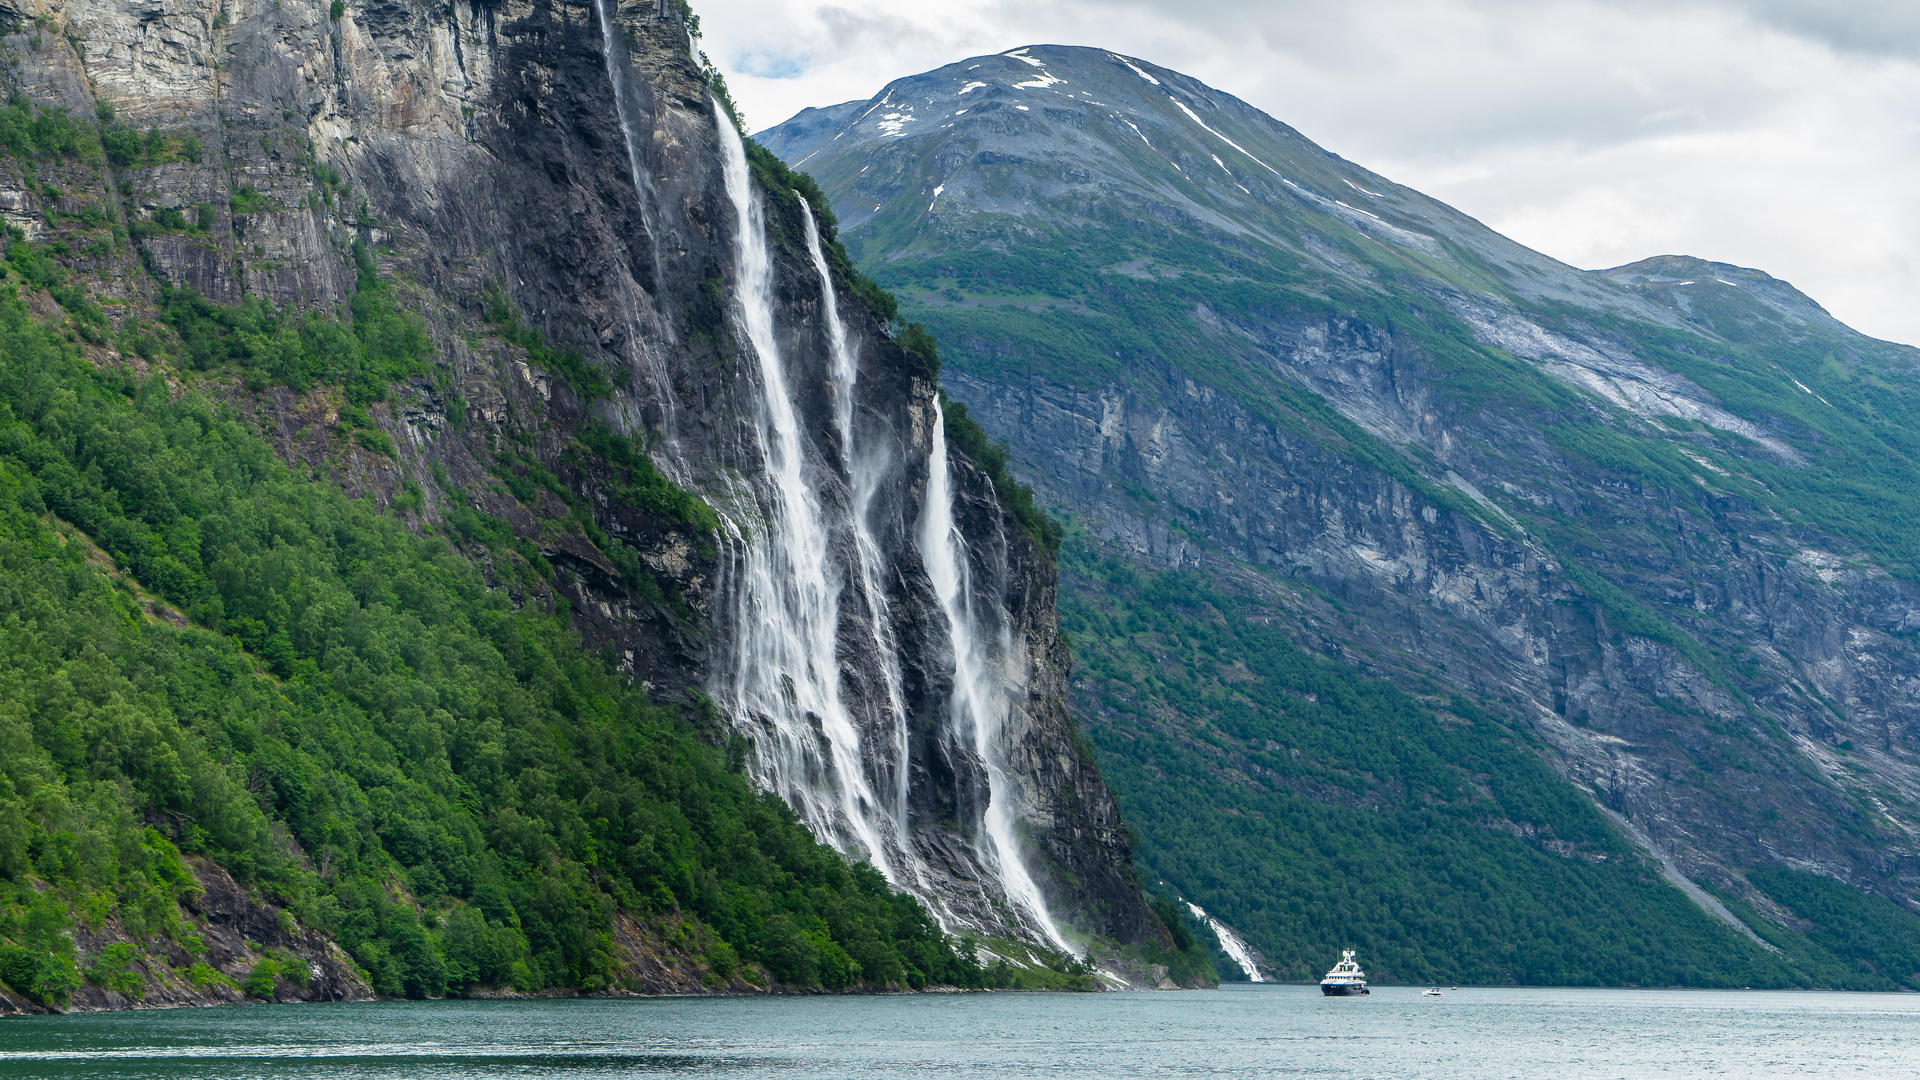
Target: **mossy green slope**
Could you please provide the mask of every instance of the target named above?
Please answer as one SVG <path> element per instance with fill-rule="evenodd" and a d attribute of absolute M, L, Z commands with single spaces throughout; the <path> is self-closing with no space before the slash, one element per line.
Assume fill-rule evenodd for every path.
<path fill-rule="evenodd" d="M 617 914 L 670 927 L 716 982 L 750 969 L 799 985 L 1005 984 L 1026 976 L 982 969 L 937 930 L 920 904 L 813 840 L 778 800 L 760 792 L 680 714 L 656 708 L 603 657 L 584 652 L 561 614 L 513 607 L 453 543 L 289 470 L 233 411 L 195 392 L 88 363 L 65 318 L 39 319 L 17 298 L 18 276 L 0 301 L 0 629 L 9 661 L 0 675 L 1 934 L 22 991 L 55 1001 L 73 988 L 72 920 L 90 905 L 112 911 L 154 946 L 192 944 L 176 904 L 190 885 L 178 853 L 204 853 L 349 950 L 380 992 L 422 997 L 486 986 L 612 988 L 623 978 L 612 940 Z M 184 627 L 150 615 L 155 604 L 187 614 Z M 495 564 L 517 565 L 504 546 Z"/>
<path fill-rule="evenodd" d="M 1898 905 L 1827 879 L 1780 869 L 1754 872 L 1754 881 L 1810 924 L 1800 933 L 1741 909 L 1790 960 L 1763 951 L 1689 901 L 1582 795 L 1546 766 L 1533 733 L 1433 684 L 1418 694 L 1304 651 L 1267 624 L 1266 612 L 1193 572 L 1143 572 L 1076 529 L 1063 547 L 1062 625 L 1072 635 L 1089 735 L 1129 820 L 1142 823 L 1139 855 L 1144 876 L 1177 883 L 1263 951 L 1282 979 L 1316 979 L 1341 947 L 1358 948 L 1377 980 L 1405 983 L 1510 983 L 1558 985 L 1822 986 L 1885 989 L 1920 987 L 1913 951 L 1920 920 Z"/>
<path fill-rule="evenodd" d="M 1731 602 L 1752 551 L 1824 545 L 1869 570 L 1913 582 L 1920 448 L 1910 416 L 1920 352 L 1854 334 L 1782 282 L 1726 265 L 1670 258 L 1588 275 L 1518 246 L 1448 207 L 1326 152 L 1267 115 L 1178 73 L 1095 49 L 1035 46 L 896 81 L 871 100 L 808 112 L 759 137 L 833 197 L 851 256 L 931 331 L 976 417 L 995 406 L 1017 470 L 1080 511 L 1093 535 L 1124 517 L 1135 549 L 1158 530 L 1203 570 L 1151 604 L 1110 577 L 1134 557 L 1068 540 L 1062 612 L 1080 664 L 1076 703 L 1141 845 L 1143 865 L 1239 928 L 1291 975 L 1332 962 L 1339 936 L 1359 935 L 1405 978 L 1890 986 L 1912 977 L 1857 951 L 1866 909 L 1829 903 L 1804 935 L 1793 906 L 1744 870 L 1769 845 L 1846 849 L 1834 869 L 1898 897 L 1913 891 L 1890 869 L 1907 841 L 1876 807 L 1911 817 L 1915 799 L 1896 779 L 1811 765 L 1796 737 L 1853 749 L 1832 727 L 1841 715 L 1792 668 L 1797 641 L 1754 633 L 1756 614 Z M 1650 769 L 1716 815 L 1689 829 L 1738 839 L 1723 875 L 1767 934 L 1796 942 L 1784 961 L 1736 937 L 1613 847 L 1605 863 L 1553 854 L 1562 841 L 1607 826 L 1584 793 L 1553 773 L 1502 679 L 1450 673 L 1417 645 L 1439 595 L 1348 612 L 1332 576 L 1313 581 L 1322 549 L 1284 550 L 1252 532 L 1284 528 L 1248 509 L 1267 498 L 1365 534 L 1362 509 L 1341 503 L 1346 483 L 1384 498 L 1399 488 L 1484 535 L 1524 544 L 1554 567 L 1546 623 L 1572 612 L 1609 656 L 1649 643 L 1699 675 L 1712 711 L 1656 688 L 1610 736 L 1657 748 Z M 1346 712 L 1297 707 L 1302 658 L 1241 684 L 1215 674 L 1290 640 L 1349 650 L 1318 678 L 1354 680 L 1353 666 L 1446 699 L 1467 690 L 1466 728 L 1433 727 L 1433 708 L 1349 703 L 1377 725 L 1366 748 L 1349 745 Z M 1124 425 L 1158 413 L 1173 426 L 1206 424 L 1191 400 L 1219 400 L 1232 412 L 1188 447 L 1214 471 L 1176 497 L 1128 458 L 1093 491 L 1083 460 L 1153 435 Z M 1485 729 L 1512 743 L 1491 758 L 1544 819 L 1507 814 L 1502 791 L 1460 802 L 1450 793 L 1466 773 L 1427 772 Z M 1246 764 L 1268 741 L 1321 744 L 1336 783 Z M 1405 776 L 1449 812 L 1381 795 L 1394 810 L 1354 815 L 1370 775 Z M 1628 407 L 1591 386 L 1670 377 L 1690 403 Z M 1228 486 L 1238 457 L 1275 454 L 1266 472 L 1323 500 Z M 1387 891 L 1341 907 L 1327 890 L 1349 873 Z M 1554 363 L 1582 348 L 1603 377 L 1582 384 Z M 1056 446 L 1074 427 L 1105 425 L 1098 438 Z M 1261 606 L 1292 591 L 1303 601 L 1277 616 Z M 1680 416 L 1701 401 L 1722 411 L 1703 421 Z M 1888 734 L 1884 752 L 1910 756 L 1902 736 Z M 1877 635 L 1898 616 L 1864 615 Z"/>

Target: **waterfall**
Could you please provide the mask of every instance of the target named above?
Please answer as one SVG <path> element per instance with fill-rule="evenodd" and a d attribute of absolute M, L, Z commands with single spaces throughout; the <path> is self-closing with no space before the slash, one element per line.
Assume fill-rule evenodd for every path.
<path fill-rule="evenodd" d="M 822 495 L 808 480 L 809 464 L 774 327 L 773 267 L 761 204 L 753 192 L 742 139 L 716 101 L 713 110 L 721 141 L 725 187 L 736 215 L 736 317 L 758 365 L 759 392 L 751 410 L 752 429 L 765 463 L 765 478 L 745 492 L 759 519 L 744 526 L 733 518 L 738 508 L 723 510 L 729 580 L 720 593 L 732 604 L 730 653 L 719 666 L 715 693 L 738 723 L 759 725 L 751 766 L 757 781 L 780 794 L 815 832 L 843 851 L 867 859 L 892 881 L 897 881 L 889 853 L 874 823 L 887 815 L 866 776 L 858 730 L 842 698 L 837 643 L 840 587 Z"/>
<path fill-rule="evenodd" d="M 1261 970 L 1258 956 L 1235 931 L 1191 901 L 1183 901 L 1196 919 L 1202 922 L 1214 933 L 1222 949 L 1254 984 L 1266 982 Z"/>
<path fill-rule="evenodd" d="M 854 431 L 854 390 L 858 374 L 844 323 L 840 319 L 836 294 L 814 214 L 803 195 L 800 199 L 810 256 L 822 287 L 822 308 L 831 352 L 836 428 L 841 443 L 843 463 L 852 484 L 852 520 L 863 593 L 867 604 L 873 644 L 882 661 L 882 670 L 893 727 L 894 753 L 891 812 L 897 840 L 903 849 L 908 849 L 908 784 L 906 711 L 902 694 L 897 645 L 886 617 L 884 589 L 885 561 L 867 519 L 884 473 L 883 464 L 857 452 Z"/>
<path fill-rule="evenodd" d="M 930 581 L 947 617 L 955 668 L 950 709 L 951 731 L 970 740 L 987 773 L 989 792 L 981 823 L 986 842 L 980 856 L 987 867 L 996 872 L 1006 897 L 1033 927 L 1070 955 L 1078 952 L 1061 934 L 1047 912 L 1044 900 L 1021 859 L 1010 806 L 1011 790 L 1001 762 L 998 744 L 1009 705 L 1005 692 L 1005 664 L 1014 654 L 1010 633 L 1001 626 L 995 651 L 987 648 L 974 617 L 968 557 L 964 539 L 953 522 L 953 493 L 941 405 L 936 397 L 932 427 L 932 448 L 919 528 L 918 544 Z"/>
<path fill-rule="evenodd" d="M 643 163 L 634 130 L 626 83 L 622 76 L 619 42 L 612 17 L 616 0 L 595 0 L 595 7 L 602 29 L 604 61 L 614 100 L 617 120 L 622 134 L 632 184 L 649 247 L 653 277 L 652 293 L 657 294 L 664 272 L 655 208 L 656 196 L 650 175 Z M 629 337 L 642 359 L 656 399 L 661 404 L 659 419 L 666 447 L 677 446 L 676 417 L 672 380 L 665 361 L 652 341 L 653 335 L 643 332 L 628 320 Z M 646 297 L 653 319 L 662 336 L 670 336 L 670 324 L 661 317 L 652 295 Z M 676 459 L 664 471 L 677 481 L 684 482 L 687 474 Z"/>
<path fill-rule="evenodd" d="M 618 41 L 609 6 L 614 0 L 595 0 L 596 11 L 602 28 L 604 59 L 615 102 L 617 115 L 623 137 L 633 185 L 652 250 L 654 273 L 658 282 L 661 271 L 661 263 L 656 225 L 653 213 L 653 193 L 651 179 L 641 160 L 631 124 L 625 81 L 621 76 L 617 45 Z"/>
<path fill-rule="evenodd" d="M 895 568 L 869 517 L 886 490 L 908 483 L 906 446 L 884 423 L 863 428 L 856 408 L 857 362 L 812 208 L 800 199 L 808 255 L 819 284 L 830 429 L 808 428 L 800 390 L 812 395 L 821 370 L 801 354 L 784 357 L 777 328 L 774 265 L 764 206 L 752 183 L 742 138 L 717 102 L 713 102 L 725 187 L 736 221 L 733 314 L 737 336 L 753 354 L 737 394 L 743 455 L 739 468 L 714 476 L 723 547 L 716 593 L 717 653 L 709 691 L 739 729 L 753 737 L 748 769 L 758 784 L 782 796 L 815 834 L 851 857 L 868 859 L 896 887 L 915 891 L 944 929 L 990 928 L 1075 951 L 1053 924 L 1037 885 L 1020 859 L 1011 786 L 1000 745 L 1010 703 L 1002 682 L 1022 668 L 1014 640 L 992 599 L 975 599 L 964 538 L 954 525 L 953 489 L 939 404 L 933 404 L 932 449 L 919 520 L 908 525 L 943 613 L 954 667 L 951 697 L 931 720 L 953 749 L 982 763 L 988 790 L 966 848 L 915 835 L 910 828 L 910 745 L 901 652 L 912 647 L 887 600 Z"/>

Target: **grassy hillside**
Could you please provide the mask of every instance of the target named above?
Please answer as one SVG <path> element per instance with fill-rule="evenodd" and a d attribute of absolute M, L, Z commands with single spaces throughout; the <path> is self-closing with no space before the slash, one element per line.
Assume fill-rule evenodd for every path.
<path fill-rule="evenodd" d="M 517 609 L 479 574 L 473 555 L 508 577 L 549 572 L 484 522 L 445 536 L 398 506 L 392 515 L 288 469 L 232 410 L 194 390 L 194 367 L 251 375 L 263 365 L 235 360 L 277 355 L 292 373 L 372 397 L 419 332 L 388 308 L 343 323 L 172 303 L 172 323 L 139 330 L 154 370 L 146 379 L 85 359 L 86 301 L 43 319 L 19 298 L 61 272 L 17 239 L 0 303 L 0 652 L 0 978 L 40 1000 L 60 1001 L 97 959 L 75 953 L 70 927 L 116 914 L 146 945 L 148 963 L 198 944 L 178 905 L 192 885 L 180 853 L 207 855 L 302 923 L 336 937 L 381 992 L 423 997 L 483 986 L 605 988 L 621 982 L 613 923 L 623 912 L 695 959 L 713 984 L 733 977 L 827 986 L 1010 983 L 1028 976 L 981 968 L 939 933 L 920 904 L 821 845 L 677 714 L 659 709 L 567 630 L 564 614 Z M 265 325 L 278 350 L 221 345 Z M 334 356 L 337 371 L 301 366 L 313 355 Z M 302 336 L 332 347 L 302 350 Z"/>
<path fill-rule="evenodd" d="M 1282 978 L 1316 979 L 1346 947 L 1356 948 L 1376 978 L 1390 981 L 1602 985 L 1920 987 L 1912 960 L 1920 916 L 1827 879 L 1780 871 L 1755 881 L 1811 924 L 1800 934 L 1746 914 L 1788 953 L 1784 960 L 1753 945 L 1681 895 L 1581 794 L 1549 768 L 1531 731 L 1451 695 L 1414 695 L 1341 662 L 1307 654 L 1266 623 L 1265 612 L 1196 572 L 1143 572 L 1074 529 L 1062 549 L 1062 625 L 1072 639 L 1083 725 L 1127 817 L 1139 827 L 1142 875 L 1169 881 L 1259 946 Z"/>
<path fill-rule="evenodd" d="M 1143 869 L 1222 916 L 1291 975 L 1318 974 L 1347 942 L 1395 978 L 1888 987 L 1912 983 L 1903 935 L 1920 926 L 1908 860 L 1916 808 L 1910 713 L 1920 432 L 1912 420 L 1920 351 L 1862 337 L 1766 273 L 1671 256 L 1591 275 L 1524 249 L 1462 214 L 1325 151 L 1270 116 L 1176 72 L 1094 49 L 1036 45 L 897 80 L 869 101 L 763 132 L 767 144 L 812 171 L 841 214 L 847 251 L 939 340 L 951 382 L 1028 478 L 1116 548 L 1068 539 L 1061 607 L 1080 665 L 1075 702 L 1141 846 Z M 1783 950 L 1769 954 L 1701 913 L 1642 865 L 1581 788 L 1553 774 L 1551 759 L 1638 821 Z M 1263 574 L 1289 575 L 1251 592 L 1300 590 L 1301 604 L 1265 611 L 1239 590 Z M 1780 863 L 1827 874 L 1819 888 L 1771 877 Z M 1355 678 L 1368 665 L 1401 688 Z"/>

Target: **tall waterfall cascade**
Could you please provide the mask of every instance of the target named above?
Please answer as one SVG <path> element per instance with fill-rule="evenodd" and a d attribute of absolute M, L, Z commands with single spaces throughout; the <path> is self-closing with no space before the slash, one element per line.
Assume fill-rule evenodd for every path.
<path fill-rule="evenodd" d="M 989 775 L 989 799 L 982 816 L 986 864 L 997 872 L 1007 897 L 1032 926 L 1065 952 L 1077 951 L 1063 937 L 1048 914 L 1043 897 L 1021 858 L 1000 744 L 1009 704 L 1006 689 L 1016 653 L 1011 634 L 1002 622 L 992 642 L 983 639 L 974 610 L 966 542 L 954 522 L 952 485 L 942 409 L 936 398 L 928 478 L 917 540 L 923 560 L 947 618 L 955 666 L 950 711 L 951 728 L 963 738 L 969 736 Z"/>
<path fill-rule="evenodd" d="M 761 467 L 736 469 L 711 482 L 723 488 L 713 500 L 722 522 L 720 569 L 715 584 L 716 652 L 709 692 L 749 742 L 748 770 L 759 785 L 780 795 L 816 835 L 851 858 L 868 861 L 894 885 L 920 896 L 938 921 L 955 933 L 976 929 L 978 911 L 993 911 L 991 923 L 1062 951 L 1079 952 L 1058 931 L 1020 852 L 1011 789 L 999 744 L 1021 658 L 1004 619 L 980 619 L 965 540 L 955 521 L 955 489 L 937 400 L 930 411 L 931 449 L 918 520 L 896 524 L 910 548 L 889 555 L 871 522 L 880 491 L 908 487 L 909 456 L 882 436 L 862 443 L 856 396 L 859 366 L 811 208 L 801 201 L 808 255 L 819 286 L 818 327 L 776 325 L 775 267 L 761 194 L 754 189 L 742 139 L 716 101 L 725 192 L 735 221 L 732 311 L 739 340 L 754 354 L 737 381 L 742 442 Z M 940 634 L 940 626 L 912 628 L 889 605 L 887 584 L 901 577 L 891 560 L 917 551 L 938 607 L 952 659 L 951 690 L 920 722 L 934 728 L 934 741 L 978 762 L 985 793 L 971 796 L 980 820 L 962 821 L 959 835 L 935 842 L 915 835 L 909 709 L 899 660 L 902 634 Z M 792 335 L 809 331 L 824 341 L 831 439 L 806 425 L 809 369 Z M 924 848 L 934 842 L 946 881 L 972 879 L 970 899 L 941 894 Z"/>
<path fill-rule="evenodd" d="M 731 607 L 729 654 L 719 668 L 721 703 L 738 722 L 756 725 L 753 770 L 757 780 L 786 799 L 815 832 L 844 852 L 869 861 L 897 885 L 900 881 L 890 849 L 883 841 L 888 807 L 876 794 L 862 759 L 861 740 L 843 698 L 836 642 L 842 586 L 830 557 L 831 535 L 818 479 L 823 463 L 809 462 L 774 325 L 773 267 L 760 200 L 753 190 L 742 143 L 732 121 L 715 103 L 715 121 L 721 133 L 725 184 L 736 218 L 735 314 L 757 365 L 758 390 L 752 411 L 754 433 L 765 461 L 765 475 L 722 513 L 728 548 L 722 601 Z M 734 520 L 741 505 L 752 505 L 759 521 Z"/>
<path fill-rule="evenodd" d="M 836 429 L 841 441 L 843 463 L 852 484 L 851 518 L 856 542 L 861 586 L 866 603 L 873 642 L 882 665 L 889 714 L 894 722 L 892 729 L 895 768 L 889 790 L 897 840 L 903 848 L 907 846 L 909 772 L 905 765 L 908 736 L 896 642 L 886 619 L 881 581 L 885 571 L 883 554 L 867 520 L 884 473 L 883 463 L 857 451 L 854 422 L 854 388 L 859 375 L 844 322 L 840 318 L 836 293 L 812 208 L 803 196 L 800 201 L 811 262 L 820 281 L 823 313 L 831 350 Z"/>

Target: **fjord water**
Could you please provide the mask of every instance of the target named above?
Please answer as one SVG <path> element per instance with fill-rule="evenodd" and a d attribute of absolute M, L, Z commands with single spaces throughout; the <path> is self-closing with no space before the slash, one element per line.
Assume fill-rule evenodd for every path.
<path fill-rule="evenodd" d="M 1470 988 L 1422 999 L 1417 988 L 1383 988 L 1368 998 L 1322 998 L 1313 987 L 1266 984 L 1200 992 L 1079 995 L 1013 993 L 879 997 L 712 998 L 333 1004 L 100 1014 L 0 1021 L 0 1076 L 114 1077 L 597 1077 L 680 1073 L 726 1077 L 891 1077 L 917 1071 L 956 1076 L 1081 1078 L 1162 1076 L 1512 1078 L 1892 1076 L 1910 1074 L 1920 1061 L 1920 995 Z"/>

